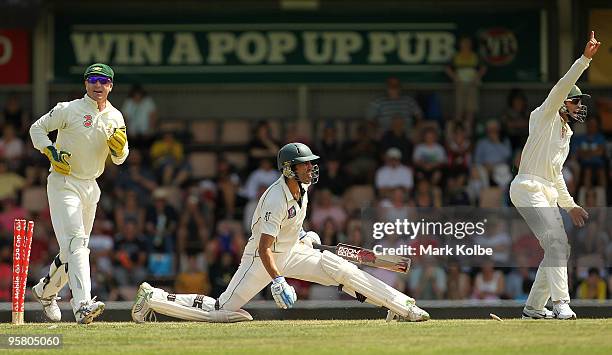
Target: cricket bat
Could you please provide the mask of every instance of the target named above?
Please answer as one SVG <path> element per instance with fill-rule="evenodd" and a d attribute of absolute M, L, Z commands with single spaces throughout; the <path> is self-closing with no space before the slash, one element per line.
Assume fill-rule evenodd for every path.
<path fill-rule="evenodd" d="M 378 255 L 371 250 L 342 243 L 335 246 L 328 246 L 314 243 L 313 248 L 321 250 L 327 250 L 347 260 L 357 264 L 384 269 L 400 273 L 407 273 L 411 265 L 411 259 L 405 256 L 383 255 Z"/>

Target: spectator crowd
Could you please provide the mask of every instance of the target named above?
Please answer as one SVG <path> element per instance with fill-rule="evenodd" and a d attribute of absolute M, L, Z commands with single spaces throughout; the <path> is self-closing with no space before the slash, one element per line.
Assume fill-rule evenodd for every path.
<path fill-rule="evenodd" d="M 370 246 L 373 240 L 362 227 L 362 207 L 383 208 L 386 219 L 407 218 L 413 208 L 471 207 L 494 208 L 511 207 L 507 193 L 528 134 L 529 112 L 534 108 L 520 89 L 509 91 L 507 105 L 495 118 L 483 120 L 478 114 L 475 86 L 465 84 L 466 77 L 480 77 L 485 73 L 468 55 L 471 43 L 465 42 L 466 54 L 455 62 L 464 69 L 448 68 L 460 91 L 469 93 L 470 98 L 457 113 L 443 113 L 435 94 L 410 96 L 402 92 L 399 79 L 389 78 L 385 94 L 365 105 L 362 120 L 320 120 L 304 123 L 268 121 L 248 122 L 252 138 L 242 143 L 217 142 L 213 147 L 193 142 L 194 131 L 164 128 L 164 118 L 157 118 L 155 102 L 140 85 L 133 88 L 123 106 L 130 142 L 130 154 L 125 164 L 118 166 L 109 163 L 99 182 L 102 194 L 89 244 L 91 251 L 92 294 L 103 300 L 131 300 L 140 282 L 146 280 L 179 293 L 201 293 L 216 297 L 225 289 L 238 265 L 243 248 L 250 234 L 250 221 L 259 196 L 280 175 L 276 168 L 276 153 L 283 144 L 296 139 L 310 145 L 320 158 L 321 177 L 311 190 L 312 198 L 305 228 L 317 231 L 325 245 L 341 242 Z M 30 285 L 48 272 L 48 264 L 59 251 L 45 202 L 48 160 L 32 147 L 27 130 L 34 119 L 22 105 L 18 95 L 9 95 L 1 107 L 0 129 L 0 301 L 10 301 L 13 219 L 26 217 L 37 222 L 30 263 Z M 513 223 L 500 219 L 488 230 L 484 243 L 495 250 L 493 258 L 475 266 L 429 256 L 415 259 L 410 273 L 404 276 L 380 270 L 368 270 L 417 299 L 526 299 L 542 252 L 529 230 L 515 228 Z M 569 268 L 572 297 L 595 299 L 612 298 L 612 226 L 610 212 L 605 208 L 612 197 L 606 183 L 611 176 L 612 142 L 606 139 L 597 116 L 593 116 L 583 125 L 574 125 L 571 152 L 563 172 L 570 194 L 592 215 L 586 227 L 576 230 L 567 219 L 565 223 L 574 255 Z M 343 298 L 335 289 L 294 281 L 300 299 Z M 214 154 L 210 174 L 203 174 L 192 155 L 205 150 Z M 242 159 L 228 159 L 230 150 Z"/>

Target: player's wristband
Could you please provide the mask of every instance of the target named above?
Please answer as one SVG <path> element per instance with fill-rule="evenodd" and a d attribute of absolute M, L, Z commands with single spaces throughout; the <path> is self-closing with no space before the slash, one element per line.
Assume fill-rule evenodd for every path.
<path fill-rule="evenodd" d="M 274 278 L 272 282 L 274 283 L 272 284 L 276 284 L 285 282 L 285 278 L 282 276 L 278 276 Z"/>

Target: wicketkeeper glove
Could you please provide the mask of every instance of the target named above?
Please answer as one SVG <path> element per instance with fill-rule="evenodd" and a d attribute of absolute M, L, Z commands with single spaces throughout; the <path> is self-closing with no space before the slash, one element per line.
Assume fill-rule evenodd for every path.
<path fill-rule="evenodd" d="M 107 141 L 107 143 L 113 156 L 121 156 L 124 148 L 127 142 L 126 126 L 118 128 L 114 128 L 112 134 Z"/>
<path fill-rule="evenodd" d="M 297 299 L 297 296 L 294 287 L 290 286 L 286 281 L 284 277 L 279 276 L 273 279 L 271 288 L 271 292 L 276 303 L 280 308 L 284 309 L 291 308 Z"/>
<path fill-rule="evenodd" d="M 53 170 L 61 174 L 69 175 L 71 171 L 70 165 L 68 161 L 71 156 L 70 152 L 60 150 L 59 153 L 54 146 L 50 145 L 43 149 L 43 153 L 47 156 L 50 162 L 53 167 Z"/>

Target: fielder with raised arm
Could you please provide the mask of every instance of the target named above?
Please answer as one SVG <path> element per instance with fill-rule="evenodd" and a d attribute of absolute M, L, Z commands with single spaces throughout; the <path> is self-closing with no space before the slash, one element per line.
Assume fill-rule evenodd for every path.
<path fill-rule="evenodd" d="M 277 161 L 282 176 L 265 191 L 259 201 L 252 219 L 251 228 L 252 234 L 245 248 L 239 268 L 232 278 L 227 288 L 218 299 L 196 294 L 170 294 L 161 289 L 152 287 L 147 283 L 141 284 L 132 310 L 132 319 L 139 323 L 145 322 L 155 312 L 186 320 L 213 322 L 236 322 L 253 320 L 251 315 L 241 308 L 272 281 L 271 292 L 278 306 L 284 309 L 292 307 L 297 298 L 294 288 L 286 282 L 285 277 L 308 281 L 328 286 L 339 286 L 345 292 L 358 299 L 389 309 L 388 320 L 393 319 L 413 321 L 429 320 L 429 314 L 415 305 L 414 299 L 398 291 L 329 251 L 320 251 L 312 248 L 312 242 L 321 243 L 316 232 L 304 232 L 302 226 L 307 210 L 309 186 L 318 180 L 318 166 L 311 163 L 320 157 L 313 154 L 308 146 L 300 143 L 289 143 L 279 150 Z"/>
<path fill-rule="evenodd" d="M 100 192 L 96 179 L 103 173 L 108 153 L 115 164 L 122 164 L 129 154 L 125 125 L 122 114 L 108 102 L 107 98 L 113 87 L 114 72 L 108 65 L 97 63 L 88 67 L 83 75 L 86 92 L 83 98 L 67 102 L 60 102 L 48 113 L 37 120 L 30 128 L 30 134 L 34 147 L 47 156 L 51 164 L 47 185 L 47 191 L 52 223 L 59 245 L 59 253 L 51 264 L 48 275 L 32 288 L 32 294 L 42 304 L 45 315 L 52 321 L 61 321 L 61 313 L 56 301 L 58 292 L 68 283 L 72 293 L 71 303 L 77 323 L 88 324 L 104 310 L 104 303 L 91 298 L 91 282 L 88 245 Z M 48 132 L 58 130 L 55 144 L 48 138 Z"/>
<path fill-rule="evenodd" d="M 537 238 L 544 251 L 544 257 L 538 269 L 535 280 L 523 310 L 523 318 L 543 318 L 576 319 L 576 315 L 569 306 L 570 299 L 568 288 L 567 261 L 569 257 L 569 244 L 557 204 L 568 212 L 574 224 L 579 227 L 583 226 L 588 216 L 587 212 L 575 203 L 566 186 L 561 171 L 569 152 L 569 145 L 572 131 L 568 123 L 572 121 L 583 122 L 586 117 L 586 106 L 581 104 L 582 99 L 590 96 L 582 93 L 575 83 L 590 63 L 601 43 L 596 40 L 592 31 L 583 54 L 553 88 L 543 103 L 531 113 L 529 124 L 529 136 L 522 153 L 518 175 L 514 179 L 510 187 L 510 198 Z M 553 302 L 552 312 L 545 307 L 549 297 Z"/>

